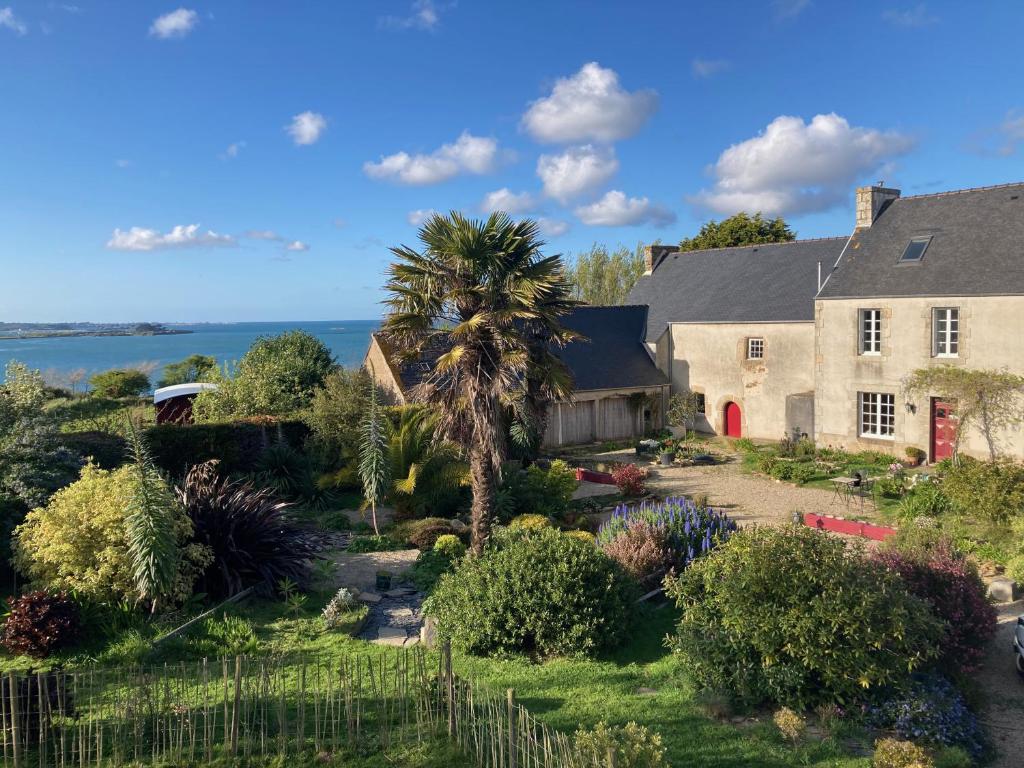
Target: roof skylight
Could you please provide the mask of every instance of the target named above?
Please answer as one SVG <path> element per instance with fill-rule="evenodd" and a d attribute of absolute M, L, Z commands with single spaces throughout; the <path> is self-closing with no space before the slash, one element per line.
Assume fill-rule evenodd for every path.
<path fill-rule="evenodd" d="M 909 243 L 899 259 L 898 263 L 916 263 L 921 261 L 931 241 L 931 236 L 915 237 Z"/>

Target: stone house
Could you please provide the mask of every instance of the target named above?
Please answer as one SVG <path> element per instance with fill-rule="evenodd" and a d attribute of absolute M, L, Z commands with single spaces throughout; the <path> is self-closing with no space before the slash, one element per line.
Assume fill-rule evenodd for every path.
<path fill-rule="evenodd" d="M 563 324 L 581 335 L 583 339 L 569 344 L 557 353 L 572 374 L 575 384 L 574 401 L 553 403 L 543 444 L 549 447 L 638 437 L 662 427 L 669 388 L 668 378 L 655 364 L 644 343 L 647 321 L 647 306 L 580 306 L 562 319 Z M 363 364 L 380 387 L 398 404 L 406 403 L 412 396 L 414 387 L 429 374 L 443 348 L 429 349 L 417 360 L 402 362 L 380 334 L 373 334 Z"/>
<path fill-rule="evenodd" d="M 941 364 L 1024 372 L 1024 183 L 908 197 L 881 185 L 856 190 L 856 226 L 851 236 L 681 253 L 669 245 L 648 248 L 646 271 L 629 296 L 630 303 L 649 305 L 646 343 L 675 391 L 690 390 L 702 396 L 704 412 L 696 427 L 716 434 L 771 439 L 799 430 L 817 441 L 854 450 L 874 448 L 902 456 L 904 447 L 920 447 L 933 462 L 949 455 L 957 408 L 938 391 L 914 400 L 903 395 L 903 381 L 917 368 Z M 1024 436 L 1018 431 L 1004 436 L 1002 448 L 1011 455 L 1024 458 Z M 969 434 L 960 446 L 966 453 L 987 457 L 987 446 L 979 434 Z"/>
<path fill-rule="evenodd" d="M 646 343 L 675 390 L 697 392 L 701 412 L 696 429 L 728 436 L 777 439 L 793 428 L 812 436 L 814 432 L 814 300 L 821 274 L 827 274 L 837 259 L 847 238 L 822 239 L 678 253 L 672 246 L 654 246 L 647 250 L 646 272 L 630 293 L 629 302 L 649 304 Z"/>
<path fill-rule="evenodd" d="M 815 299 L 815 440 L 855 450 L 867 448 L 889 450 L 901 455 L 908 445 L 925 451 L 932 462 L 950 456 L 957 404 L 944 400 L 941 391 L 914 398 L 906 397 L 901 383 L 916 369 L 942 364 L 979 369 L 1002 369 L 1024 375 L 1024 183 L 992 187 L 906 197 L 897 190 L 876 186 L 857 190 L 857 226 Z M 1002 450 L 1024 458 L 1024 436 L 1016 431 L 1002 435 Z M 968 454 L 985 457 L 989 451 L 981 435 L 971 432 L 960 446 Z"/>

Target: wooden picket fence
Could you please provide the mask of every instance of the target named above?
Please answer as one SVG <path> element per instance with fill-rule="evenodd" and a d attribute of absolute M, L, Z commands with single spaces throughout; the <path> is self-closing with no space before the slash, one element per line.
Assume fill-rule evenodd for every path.
<path fill-rule="evenodd" d="M 448 736 L 483 768 L 606 768 L 607 762 L 584 758 L 575 748 L 573 740 L 540 722 L 514 700 L 512 692 L 497 693 L 454 675 L 448 646 L 435 657 L 419 649 L 402 649 L 386 655 L 328 659 L 243 657 L 159 666 L 6 674 L 0 683 L 0 727 L 4 768 L 85 768 L 107 766 L 204 764 L 220 758 L 253 759 L 333 754 L 347 750 L 371 753 Z"/>

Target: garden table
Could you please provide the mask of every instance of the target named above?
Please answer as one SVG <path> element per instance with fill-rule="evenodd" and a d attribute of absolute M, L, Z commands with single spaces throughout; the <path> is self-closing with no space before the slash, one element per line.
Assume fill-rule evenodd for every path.
<path fill-rule="evenodd" d="M 875 478 L 837 477 L 830 480 L 834 488 L 834 496 L 842 501 L 845 507 L 849 508 L 851 499 L 855 497 L 859 498 L 861 513 L 863 510 L 865 497 L 870 496 L 874 505 L 873 491 Z"/>

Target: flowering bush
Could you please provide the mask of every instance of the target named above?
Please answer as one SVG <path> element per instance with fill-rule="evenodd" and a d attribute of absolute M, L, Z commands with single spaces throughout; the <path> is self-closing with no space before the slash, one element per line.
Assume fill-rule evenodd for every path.
<path fill-rule="evenodd" d="M 974 565 L 958 554 L 949 545 L 939 544 L 930 551 L 905 552 L 893 550 L 879 552 L 875 557 L 879 562 L 900 575 L 910 592 L 928 602 L 936 616 L 946 623 L 946 636 L 941 645 L 942 651 L 939 662 L 946 670 L 956 673 L 969 673 L 978 668 L 988 643 L 995 633 L 997 624 L 996 610 L 987 601 L 985 586 Z"/>
<path fill-rule="evenodd" d="M 961 747 L 977 758 L 983 751 L 982 731 L 975 716 L 968 708 L 962 696 L 953 684 L 941 676 L 935 673 L 914 680 L 905 692 L 898 694 L 879 705 L 868 707 L 865 714 L 868 723 L 876 727 L 893 731 L 901 737 L 935 745 L 954 746 Z"/>
<path fill-rule="evenodd" d="M 673 647 L 696 682 L 705 689 L 727 691 L 742 703 L 786 705 L 798 710 L 826 703 L 848 706 L 879 690 L 900 684 L 936 656 L 942 637 L 942 626 L 922 600 L 910 594 L 896 574 L 865 556 L 859 548 L 828 534 L 810 528 L 766 528 L 741 529 L 707 555 L 696 559 L 674 580 L 666 580 L 666 590 L 682 611 Z"/>
<path fill-rule="evenodd" d="M 45 591 L 37 591 L 11 599 L 9 615 L 0 634 L 0 642 L 11 654 L 23 654 L 36 658 L 45 658 L 55 651 L 72 644 L 77 638 L 80 631 L 80 615 L 78 607 L 64 592 L 52 593 Z"/>
<path fill-rule="evenodd" d="M 781 736 L 795 746 L 799 741 L 803 735 L 806 729 L 806 722 L 802 716 L 787 707 L 782 707 L 773 714 L 773 721 Z"/>
<path fill-rule="evenodd" d="M 737 526 L 727 515 L 704 506 L 699 506 L 686 497 L 670 498 L 660 503 L 644 503 L 636 507 L 618 505 L 609 520 L 600 527 L 597 536 L 598 545 L 641 583 L 657 580 L 673 569 L 682 569 L 692 560 L 728 538 Z"/>
<path fill-rule="evenodd" d="M 634 464 L 628 464 L 617 468 L 612 473 L 614 483 L 622 494 L 628 496 L 638 496 L 643 495 L 646 491 L 646 487 L 647 471 Z"/>

